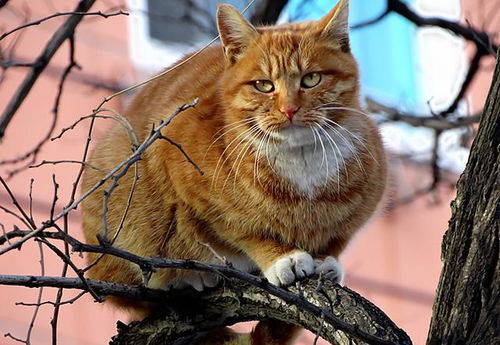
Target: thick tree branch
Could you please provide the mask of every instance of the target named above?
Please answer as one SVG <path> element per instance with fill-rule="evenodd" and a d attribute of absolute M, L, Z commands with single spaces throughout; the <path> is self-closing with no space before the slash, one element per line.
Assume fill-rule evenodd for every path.
<path fill-rule="evenodd" d="M 225 265 L 214 265 L 188 260 L 180 260 L 157 258 L 145 258 L 112 246 L 101 238 L 101 245 L 91 245 L 85 244 L 62 232 L 58 233 L 40 233 L 40 237 L 62 239 L 71 245 L 74 251 L 98 253 L 116 256 L 138 265 L 146 275 L 158 269 L 182 269 L 202 271 L 217 274 L 226 282 L 224 292 L 229 288 L 239 293 L 247 289 L 266 297 L 270 301 L 281 301 L 279 305 L 275 305 L 276 310 L 282 309 L 285 305 L 294 306 L 295 310 L 300 310 L 304 319 L 310 318 L 309 322 L 324 322 L 326 326 L 322 327 L 322 331 L 327 332 L 332 329 L 339 330 L 363 341 L 354 344 L 366 342 L 373 344 L 411 344 L 410 340 L 403 331 L 398 330 L 382 312 L 377 309 L 376 314 L 371 304 L 360 297 L 359 301 L 349 303 L 353 305 L 361 306 L 361 310 L 345 308 L 345 303 L 339 303 L 337 310 L 324 308 L 331 307 L 337 302 L 330 296 L 332 284 L 326 280 L 316 281 L 289 291 L 271 284 L 265 279 L 233 268 Z M 207 325 L 207 327 L 216 328 L 232 323 L 252 319 L 262 319 L 275 316 L 269 314 L 252 316 L 245 314 L 246 306 L 242 306 L 241 317 L 235 319 L 221 316 L 220 323 Z M 87 284 L 82 283 L 83 279 L 79 279 L 78 288 L 88 291 L 91 289 L 97 294 L 101 293 L 87 279 Z M 11 238 L 24 236 L 27 232 L 17 230 L 7 233 L 6 237 Z M 36 279 L 32 279 L 20 285 L 29 286 L 37 285 Z M 204 314 L 206 310 L 199 309 L 189 311 L 195 314 Z M 312 332 L 320 329 L 307 323 L 301 326 L 312 328 Z M 179 306 L 180 310 L 175 313 L 181 313 L 188 310 L 183 306 Z M 5 278 L 6 284 L 15 285 L 9 279 Z M 372 317 L 367 317 L 366 312 L 373 314 Z M 213 316 L 213 310 L 212 314 L 206 314 L 209 318 Z M 193 327 L 187 322 L 186 327 Z M 292 317 L 289 322 L 295 322 Z M 179 300 L 176 296 L 173 301 Z M 216 296 L 211 298 L 224 298 Z M 163 342 L 170 343 L 168 339 Z M 259 308 L 264 308 L 263 303 Z M 361 319 L 366 320 L 362 324 Z M 2 280 L 0 275 L 0 285 Z"/>
<path fill-rule="evenodd" d="M 458 183 L 456 200 L 452 203 L 452 217 L 442 245 L 442 253 L 444 264 L 438 288 L 427 345 L 467 344 L 484 345 L 498 343 L 498 329 L 500 293 L 499 289 L 500 271 L 499 261 L 500 215 L 500 123 L 499 119 L 500 109 L 500 55 L 498 55 L 492 86 L 487 99 L 478 133 L 474 141 L 466 168 Z"/>
<path fill-rule="evenodd" d="M 112 344 L 151 344 L 171 344 L 177 341 L 185 341 L 202 332 L 244 321 L 270 318 L 274 318 L 300 325 L 314 332 L 319 332 L 320 336 L 331 342 L 340 341 L 350 338 L 350 344 L 361 344 L 400 345 L 411 344 L 408 336 L 391 321 L 382 311 L 353 291 L 333 284 L 328 280 L 321 280 L 317 277 L 307 279 L 284 291 L 283 296 L 290 295 L 293 299 L 286 300 L 269 294 L 264 283 L 262 287 L 235 279 L 227 279 L 218 289 L 197 293 L 193 289 L 164 291 L 113 283 L 89 280 L 85 282 L 98 294 L 124 297 L 144 301 L 149 301 L 162 306 L 163 311 L 141 322 L 122 327 L 118 336 L 113 339 Z M 79 278 L 0 275 L 0 284 L 31 287 L 40 287 L 45 286 L 72 289 L 85 290 L 86 286 Z M 314 305 L 314 309 L 302 309 L 308 305 Z"/>
<path fill-rule="evenodd" d="M 264 289 L 235 280 L 229 280 L 216 290 L 198 294 L 190 290 L 181 292 L 173 291 L 168 293 L 169 299 L 163 304 L 160 312 L 143 321 L 120 327 L 119 335 L 115 336 L 110 344 L 119 345 L 192 344 L 194 339 L 201 333 L 243 321 L 273 318 L 302 326 L 319 335 L 333 344 L 344 343 L 348 338 L 349 344 L 411 344 L 408 336 L 391 321 L 375 306 L 351 290 L 333 284 L 329 281 L 321 281 L 309 278 L 287 289 L 292 293 L 301 296 L 301 300 L 322 307 L 317 314 L 302 309 L 297 303 L 290 303 L 271 295 Z M 346 323 L 356 326 L 347 332 L 340 331 L 338 327 L 330 322 L 326 316 L 330 313 L 337 316 Z M 371 333 L 372 339 L 359 340 L 361 332 Z"/>
<path fill-rule="evenodd" d="M 76 27 L 80 22 L 84 16 L 83 14 L 87 12 L 96 0 L 81 0 L 73 12 L 77 14 L 72 14 L 58 30 L 54 34 L 49 41 L 40 55 L 34 63 L 28 74 L 11 99 L 0 118 L 0 140 L 2 139 L 9 123 L 19 107 L 23 102 L 38 78 L 50 61 L 53 56 L 65 40 L 73 36 Z"/>

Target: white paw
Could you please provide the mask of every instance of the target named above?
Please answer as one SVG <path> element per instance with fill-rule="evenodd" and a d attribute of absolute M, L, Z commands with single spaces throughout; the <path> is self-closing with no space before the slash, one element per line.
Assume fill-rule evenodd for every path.
<path fill-rule="evenodd" d="M 329 256 L 324 259 L 314 259 L 314 269 L 316 274 L 319 274 L 335 283 L 341 283 L 344 276 L 344 272 L 343 268 L 339 262 L 332 256 Z"/>
<path fill-rule="evenodd" d="M 210 288 L 215 287 L 218 283 L 220 278 L 216 274 L 212 273 L 202 272 L 193 272 L 183 277 L 179 280 L 175 282 L 171 285 L 174 289 L 182 289 L 190 286 L 198 291 L 202 291 L 206 288 Z"/>
<path fill-rule="evenodd" d="M 282 257 L 272 264 L 264 273 L 265 277 L 273 284 L 278 286 L 283 285 L 288 285 L 301 278 L 314 274 L 314 261 L 310 254 L 297 250 Z"/>

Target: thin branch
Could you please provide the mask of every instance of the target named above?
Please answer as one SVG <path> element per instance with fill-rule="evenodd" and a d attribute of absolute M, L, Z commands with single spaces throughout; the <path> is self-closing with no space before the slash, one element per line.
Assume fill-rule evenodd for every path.
<path fill-rule="evenodd" d="M 352 25 L 350 27 L 351 30 L 354 30 L 362 28 L 373 25 L 379 22 L 383 19 L 389 14 L 391 13 L 390 9 L 388 7 L 386 10 L 379 15 L 372 19 Z"/>
<path fill-rule="evenodd" d="M 36 226 L 31 220 L 31 219 L 26 213 L 19 203 L 9 187 L 1 175 L 0 177 L 0 182 L 3 186 L 9 196 L 10 197 L 13 204 L 17 209 L 20 213 L 24 219 L 29 225 L 31 227 L 35 230 Z"/>
<path fill-rule="evenodd" d="M 387 0 L 388 10 L 398 14 L 405 18 L 419 27 L 425 27 L 429 26 L 434 27 L 438 27 L 449 31 L 458 36 L 460 36 L 467 40 L 472 41 L 477 46 L 490 51 L 490 47 L 489 44 L 491 40 L 488 34 L 463 25 L 458 22 L 447 20 L 442 18 L 426 17 L 421 16 L 409 8 L 409 6 L 400 0 Z M 495 51 L 498 49 L 498 45 L 491 44 L 491 48 Z"/>
<path fill-rule="evenodd" d="M 476 49 L 476 53 L 470 62 L 467 73 L 463 81 L 459 91 L 455 97 L 453 101 L 447 109 L 439 114 L 445 117 L 455 112 L 460 102 L 463 98 L 468 90 L 478 71 L 480 67 L 480 63 L 483 57 L 489 53 L 483 49 Z"/>
<path fill-rule="evenodd" d="M 39 289 L 38 294 L 37 301 L 36 303 L 38 304 L 35 308 L 31 319 L 26 337 L 26 343 L 27 345 L 31 345 L 31 336 L 40 307 L 40 303 L 42 299 L 43 295 L 43 287 Z M 38 245 L 39 249 L 41 272 L 41 276 L 45 276 L 45 268 L 44 255 L 43 248 L 41 244 Z"/>
<path fill-rule="evenodd" d="M 446 118 L 439 116 L 420 116 L 422 115 L 404 113 L 395 108 L 384 105 L 370 98 L 366 98 L 367 110 L 373 113 L 381 113 L 385 117 L 383 121 L 385 122 L 389 121 L 394 122 L 398 121 L 403 122 L 415 127 L 424 127 L 436 130 L 447 130 L 471 125 L 479 122 L 481 118 L 481 113 L 469 116 L 453 118 Z"/>
<path fill-rule="evenodd" d="M 128 15 L 130 14 L 121 10 L 114 13 L 104 13 L 100 11 L 94 12 L 57 12 L 51 15 L 20 26 L 7 32 L 3 33 L 0 37 L 0 41 L 11 34 L 17 31 L 31 26 L 35 26 L 40 24 L 50 19 L 62 16 L 100 16 L 104 18 L 107 18 L 120 15 Z"/>
<path fill-rule="evenodd" d="M 52 136 L 56 126 L 59 115 L 59 108 L 64 86 L 68 76 L 71 72 L 73 68 L 81 68 L 75 61 L 75 45 L 73 36 L 68 37 L 69 45 L 69 63 L 63 72 L 63 73 L 59 82 L 57 94 L 54 103 L 52 111 L 52 120 L 48 130 L 44 137 L 29 151 L 22 155 L 13 159 L 9 159 L 0 161 L 0 165 L 5 164 L 14 164 L 25 160 L 31 157 L 29 162 L 21 167 L 14 169 L 10 171 L 8 177 L 10 177 L 26 169 L 35 162 L 40 151 L 44 145 Z"/>
<path fill-rule="evenodd" d="M 68 256 L 64 254 L 61 250 L 51 243 L 45 239 L 41 238 L 40 241 L 48 247 L 65 263 L 71 267 L 78 277 L 82 282 L 85 288 L 84 290 L 90 293 L 95 300 L 99 302 L 103 301 L 101 297 L 93 291 L 93 290 L 88 284 L 86 279 L 83 275 L 83 273 L 71 260 Z M 58 304 L 56 301 L 56 305 Z"/>
<path fill-rule="evenodd" d="M 191 103 L 183 105 L 176 110 L 155 129 L 130 156 L 114 168 L 93 186 L 70 204 L 60 213 L 51 220 L 42 223 L 40 227 L 36 228 L 29 234 L 23 237 L 16 242 L 0 250 L 0 255 L 1 255 L 13 249 L 19 248 L 26 241 L 36 236 L 41 232 L 53 226 L 55 222 L 65 216 L 79 205 L 82 201 L 99 188 L 107 181 L 118 176 L 123 176 L 130 167 L 137 161 L 141 159 L 141 156 L 147 148 L 153 144 L 161 135 L 161 130 L 171 122 L 177 115 L 186 110 L 193 107 L 198 103 L 198 98 Z M 90 141 L 90 135 L 87 139 L 85 154 L 87 153 Z M 74 184 L 73 193 L 76 193 L 77 183 L 79 179 L 78 177 L 76 183 Z M 0 182 L 6 186 L 5 181 L 0 177 Z M 83 169 L 81 169 L 78 176 L 81 176 Z"/>
<path fill-rule="evenodd" d="M 87 291 L 82 291 L 72 298 L 64 301 L 58 302 L 60 303 L 50 301 L 46 301 L 38 303 L 34 303 L 16 302 L 15 305 L 31 307 L 32 306 L 38 306 L 49 305 L 54 306 L 54 307 L 59 305 L 60 306 L 68 304 L 72 304 L 88 293 Z"/>
<path fill-rule="evenodd" d="M 35 62 L 35 64 L 26 77 L 11 99 L 0 118 L 0 140 L 2 139 L 9 124 L 13 116 L 28 94 L 38 78 L 48 64 L 63 42 L 74 34 L 75 29 L 84 16 L 77 14 L 78 15 L 72 14 L 60 27 L 51 38 L 40 55 Z M 87 12 L 96 0 L 81 0 L 73 12 L 79 13 L 83 13 Z"/>
<path fill-rule="evenodd" d="M 66 163 L 71 163 L 83 165 L 88 168 L 102 172 L 107 173 L 107 171 L 103 169 L 97 167 L 89 163 L 76 160 L 59 160 L 53 161 L 47 160 L 43 160 L 43 161 L 35 165 L 30 165 L 29 168 L 36 168 L 40 167 L 44 165 L 56 165 Z"/>

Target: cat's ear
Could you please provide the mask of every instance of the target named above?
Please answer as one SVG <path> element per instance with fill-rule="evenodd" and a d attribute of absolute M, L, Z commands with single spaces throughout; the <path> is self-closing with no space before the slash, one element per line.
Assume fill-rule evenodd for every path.
<path fill-rule="evenodd" d="M 226 57 L 230 63 L 234 63 L 241 56 L 244 51 L 259 35 L 257 31 L 235 8 L 230 5 L 222 3 L 218 5 L 217 14 L 217 26 Z"/>
<path fill-rule="evenodd" d="M 349 0 L 339 0 L 336 6 L 325 16 L 319 21 L 318 25 L 321 31 L 321 36 L 334 41 L 339 44 L 342 51 L 346 52 L 350 52 L 349 37 L 349 26 L 348 22 L 349 12 Z"/>

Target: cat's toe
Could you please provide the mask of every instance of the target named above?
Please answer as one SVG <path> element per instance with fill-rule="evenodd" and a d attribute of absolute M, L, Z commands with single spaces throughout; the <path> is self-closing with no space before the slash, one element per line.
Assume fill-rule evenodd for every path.
<path fill-rule="evenodd" d="M 265 277 L 273 284 L 279 286 L 284 285 L 288 285 L 301 278 L 314 274 L 314 261 L 310 254 L 302 251 L 295 251 L 284 256 L 279 259 L 268 269 L 264 273 Z"/>
<path fill-rule="evenodd" d="M 324 277 L 331 280 L 335 283 L 341 283 L 344 277 L 344 272 L 343 268 L 339 262 L 332 256 L 329 256 L 324 259 L 314 259 L 314 269 L 316 274 L 319 274 Z"/>

